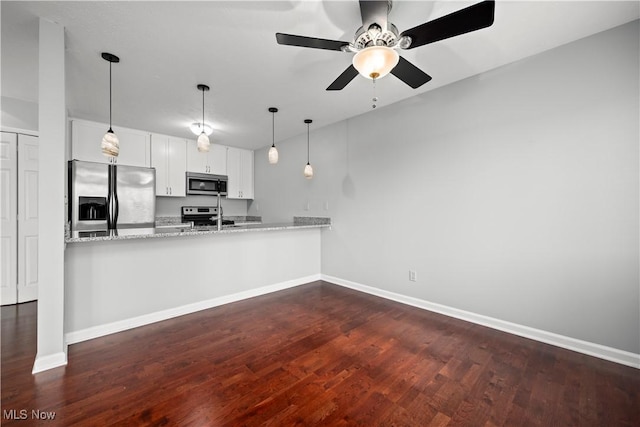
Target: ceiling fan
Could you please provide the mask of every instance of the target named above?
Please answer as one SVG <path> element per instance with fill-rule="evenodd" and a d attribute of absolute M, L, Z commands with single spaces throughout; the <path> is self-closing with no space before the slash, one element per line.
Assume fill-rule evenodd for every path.
<path fill-rule="evenodd" d="M 414 89 L 431 80 L 431 77 L 398 54 L 397 49 L 407 50 L 491 26 L 494 20 L 495 1 L 489 0 L 481 2 L 399 33 L 396 27 L 388 21 L 388 14 L 392 6 L 392 0 L 359 0 L 362 22 L 362 26 L 356 31 L 353 42 L 346 42 L 280 33 L 276 33 L 277 44 L 355 53 L 352 64 L 325 90 L 341 90 L 359 74 L 374 80 L 391 73 Z"/>

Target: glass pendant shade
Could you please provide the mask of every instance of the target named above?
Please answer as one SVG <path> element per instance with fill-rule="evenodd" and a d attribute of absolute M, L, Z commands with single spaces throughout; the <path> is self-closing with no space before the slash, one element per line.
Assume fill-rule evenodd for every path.
<path fill-rule="evenodd" d="M 313 169 L 309 162 L 307 163 L 304 169 L 304 177 L 307 179 L 311 179 L 313 176 Z"/>
<path fill-rule="evenodd" d="M 268 160 L 270 164 L 276 164 L 278 161 L 279 157 L 277 148 L 273 145 L 269 148 L 268 155 Z"/>
<path fill-rule="evenodd" d="M 399 55 L 395 50 L 385 46 L 370 46 L 356 53 L 353 58 L 353 65 L 360 74 L 365 77 L 371 79 L 377 79 L 385 76 L 399 63 Z"/>
<path fill-rule="evenodd" d="M 119 140 L 116 134 L 110 128 L 107 132 L 103 137 L 101 144 L 101 148 L 102 152 L 105 156 L 112 157 L 117 157 L 119 154 Z"/>
<path fill-rule="evenodd" d="M 210 142 L 208 137 L 204 132 L 199 135 L 199 136 L 197 140 L 197 148 L 199 152 L 208 152 L 210 148 Z"/>

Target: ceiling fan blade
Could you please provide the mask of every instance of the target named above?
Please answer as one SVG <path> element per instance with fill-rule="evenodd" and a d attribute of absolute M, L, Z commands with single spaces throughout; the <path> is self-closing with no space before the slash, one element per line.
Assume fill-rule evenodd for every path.
<path fill-rule="evenodd" d="M 389 0 L 360 0 L 359 3 L 363 25 L 363 29 L 366 31 L 370 25 L 375 23 L 379 25 L 384 32 L 387 28 L 387 22 L 389 7 Z"/>
<path fill-rule="evenodd" d="M 347 42 L 331 40 L 295 35 L 279 33 L 276 33 L 276 37 L 278 44 L 320 49 L 342 51 L 343 46 L 349 45 L 349 43 Z"/>
<path fill-rule="evenodd" d="M 432 78 L 403 57 L 400 57 L 397 65 L 390 72 L 395 76 L 414 89 L 418 88 L 432 79 Z"/>
<path fill-rule="evenodd" d="M 358 72 L 353 65 L 351 65 L 326 89 L 326 91 L 341 90 L 358 75 Z"/>
<path fill-rule="evenodd" d="M 488 0 L 468 7 L 405 31 L 400 36 L 410 36 L 412 40 L 410 46 L 406 49 L 411 49 L 420 46 L 477 30 L 491 26 L 494 20 L 495 1 Z"/>

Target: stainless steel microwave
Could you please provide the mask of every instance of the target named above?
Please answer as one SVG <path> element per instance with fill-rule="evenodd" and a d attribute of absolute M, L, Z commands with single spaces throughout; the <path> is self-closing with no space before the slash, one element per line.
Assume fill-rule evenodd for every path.
<path fill-rule="evenodd" d="M 227 187 L 228 177 L 225 175 L 219 175 L 209 174 L 190 172 L 186 172 L 186 191 L 187 195 L 210 195 L 217 196 L 219 193 L 222 197 L 227 195 Z"/>

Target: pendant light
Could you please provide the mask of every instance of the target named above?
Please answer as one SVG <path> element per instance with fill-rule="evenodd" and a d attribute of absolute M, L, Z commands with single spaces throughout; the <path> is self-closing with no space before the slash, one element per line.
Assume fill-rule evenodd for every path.
<path fill-rule="evenodd" d="M 202 131 L 197 139 L 197 147 L 198 151 L 203 152 L 208 152 L 210 148 L 210 142 L 208 137 L 205 131 L 204 120 L 204 92 L 210 90 L 209 86 L 202 84 L 198 84 L 197 87 L 198 90 L 202 91 L 202 125 L 203 123 Z"/>
<path fill-rule="evenodd" d="M 113 63 L 118 63 L 120 58 L 110 53 L 104 52 L 101 55 L 103 59 L 109 62 L 109 128 L 107 132 L 103 137 L 101 144 L 101 149 L 103 154 L 108 157 L 117 157 L 119 153 L 119 139 L 112 129 L 112 76 L 111 72 Z"/>
<path fill-rule="evenodd" d="M 275 113 L 278 112 L 278 109 L 274 107 L 271 107 L 267 110 L 272 113 L 272 145 L 268 152 L 268 160 L 270 164 L 277 164 L 279 158 L 279 154 L 277 149 L 275 146 Z"/>
<path fill-rule="evenodd" d="M 309 126 L 312 121 L 311 119 L 305 119 L 304 121 L 307 125 L 307 160 L 308 160 L 306 165 L 304 169 L 304 177 L 307 179 L 312 179 L 313 175 L 313 169 L 309 161 Z"/>

